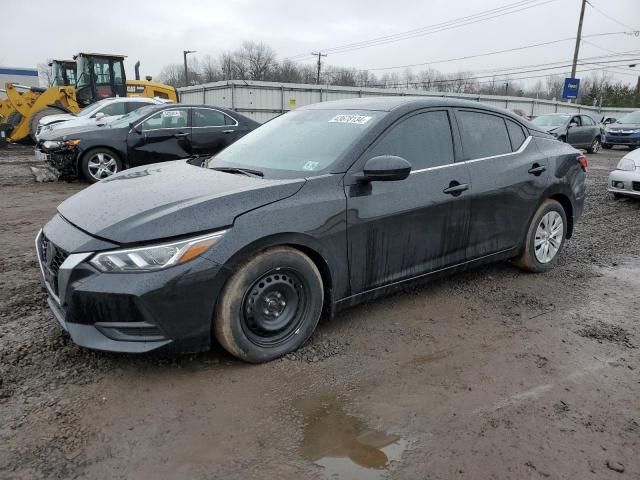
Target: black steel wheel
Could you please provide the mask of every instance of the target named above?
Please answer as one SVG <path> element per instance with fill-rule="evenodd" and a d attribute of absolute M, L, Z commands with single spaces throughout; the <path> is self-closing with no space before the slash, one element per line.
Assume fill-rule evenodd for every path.
<path fill-rule="evenodd" d="M 317 267 L 309 257 L 297 249 L 289 247 L 274 247 L 258 253 L 239 266 L 225 285 L 217 302 L 213 328 L 216 339 L 230 353 L 243 360 L 253 363 L 265 362 L 279 357 L 299 348 L 313 333 L 321 315 L 324 299 L 324 288 L 322 278 Z"/>
<path fill-rule="evenodd" d="M 268 272 L 256 281 L 244 296 L 243 305 L 242 326 L 248 338 L 257 345 L 264 346 L 274 346 L 284 341 L 297 330 L 303 318 L 309 294 L 309 286 L 306 280 L 293 270 L 286 268 L 279 268 Z"/>

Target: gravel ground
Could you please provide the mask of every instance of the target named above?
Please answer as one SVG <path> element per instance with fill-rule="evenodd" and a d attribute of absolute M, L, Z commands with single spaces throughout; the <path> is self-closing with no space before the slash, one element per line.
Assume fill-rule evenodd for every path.
<path fill-rule="evenodd" d="M 58 203 L 87 185 L 76 182 L 35 183 L 29 167 L 38 165 L 29 148 L 0 149 L 0 244 L 4 249 L 0 262 L 0 478 L 174 479 L 317 478 L 361 479 L 538 478 L 640 478 L 640 372 L 638 311 L 640 306 L 640 201 L 612 199 L 606 192 L 606 176 L 625 152 L 621 149 L 591 155 L 586 210 L 555 271 L 541 275 L 524 274 L 506 263 L 491 265 L 399 293 L 341 313 L 331 322 L 323 322 L 311 341 L 299 351 L 266 365 L 250 366 L 237 362 L 218 349 L 204 355 L 178 357 L 128 356 L 92 352 L 73 346 L 47 310 L 32 246 L 37 229 L 52 216 Z"/>

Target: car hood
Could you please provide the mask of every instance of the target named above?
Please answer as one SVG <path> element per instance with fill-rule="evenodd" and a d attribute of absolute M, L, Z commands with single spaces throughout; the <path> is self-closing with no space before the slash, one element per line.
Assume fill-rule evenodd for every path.
<path fill-rule="evenodd" d="M 63 122 L 78 118 L 76 115 L 68 113 L 61 114 L 47 115 L 38 122 L 43 125 L 49 125 L 54 123 Z"/>
<path fill-rule="evenodd" d="M 184 160 L 179 160 L 130 169 L 99 182 L 64 201 L 58 208 L 60 215 L 82 230 L 96 237 L 121 244 L 128 244 L 152 241 L 218 229 L 232 225 L 236 217 L 246 212 L 293 195 L 302 187 L 306 179 L 274 180 L 220 172 L 191 165 Z"/>
<path fill-rule="evenodd" d="M 94 134 L 98 136 L 104 135 L 105 129 L 107 129 L 111 132 L 121 130 L 124 135 L 129 131 L 128 127 L 117 129 L 113 129 L 106 124 L 98 124 L 94 123 L 84 124 L 74 124 L 67 126 L 68 121 L 64 124 L 57 128 L 56 128 L 42 132 L 38 137 L 39 141 L 51 140 L 55 141 L 73 138 L 88 138 Z"/>

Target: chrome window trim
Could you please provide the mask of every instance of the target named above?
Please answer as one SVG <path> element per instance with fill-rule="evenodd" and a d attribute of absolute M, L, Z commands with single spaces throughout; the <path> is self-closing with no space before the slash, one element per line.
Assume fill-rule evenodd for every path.
<path fill-rule="evenodd" d="M 498 158 L 505 157 L 522 153 L 527 147 L 532 140 L 532 136 L 530 134 L 521 145 L 518 150 L 511 152 L 491 156 L 483 157 L 442 165 L 416 170 L 412 170 L 410 174 L 440 169 L 462 164 L 466 164 L 480 161 Z"/>
<path fill-rule="evenodd" d="M 218 112 L 227 117 L 231 118 L 235 123 L 235 125 L 231 125 L 209 126 L 201 126 L 197 127 L 193 126 L 190 128 L 214 128 L 233 127 L 237 127 L 239 124 L 238 120 L 224 112 L 218 109 L 212 107 L 208 107 L 202 106 L 204 107 L 191 107 L 192 110 L 198 109 L 202 109 L 211 110 Z M 193 120 L 192 123 L 194 123 Z"/>

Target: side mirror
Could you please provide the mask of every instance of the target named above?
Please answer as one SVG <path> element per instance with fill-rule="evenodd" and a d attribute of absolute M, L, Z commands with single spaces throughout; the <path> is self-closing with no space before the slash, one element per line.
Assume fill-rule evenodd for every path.
<path fill-rule="evenodd" d="M 130 122 L 129 125 L 130 129 L 135 132 L 139 134 L 143 133 L 141 132 L 143 131 L 132 122 Z"/>
<path fill-rule="evenodd" d="M 96 122 L 106 117 L 106 115 L 102 112 L 100 112 L 95 115 Z"/>
<path fill-rule="evenodd" d="M 614 118 L 608 118 L 603 122 L 605 125 L 615 123 L 616 121 L 616 119 Z"/>
<path fill-rule="evenodd" d="M 572 122 L 567 126 L 570 128 L 579 126 L 576 124 L 578 123 L 573 122 Z"/>
<path fill-rule="evenodd" d="M 396 181 L 406 179 L 410 174 L 412 166 L 408 161 L 401 157 L 388 155 L 374 157 L 368 160 L 365 164 L 363 171 L 362 181 Z"/>

